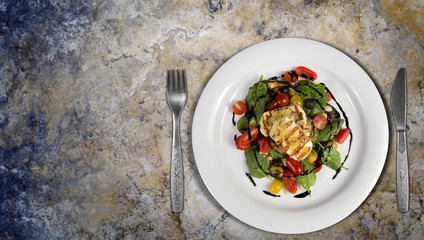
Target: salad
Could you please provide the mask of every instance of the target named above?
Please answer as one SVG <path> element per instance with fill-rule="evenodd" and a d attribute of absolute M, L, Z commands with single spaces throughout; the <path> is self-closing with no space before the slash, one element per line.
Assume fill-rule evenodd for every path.
<path fill-rule="evenodd" d="M 270 179 L 269 189 L 264 191 L 267 195 L 276 196 L 283 189 L 285 193 L 296 194 L 299 184 L 305 191 L 293 197 L 300 197 L 311 196 L 311 187 L 316 183 L 316 176 L 323 166 L 331 168 L 335 171 L 334 179 L 342 169 L 348 170 L 344 165 L 349 153 L 342 162 L 340 154 L 337 150 L 339 144 L 343 144 L 350 135 L 349 152 L 352 141 L 352 137 L 347 116 L 328 88 L 322 83 L 316 83 L 317 74 L 309 68 L 300 66 L 293 70 L 287 71 L 280 77 L 275 76 L 265 80 L 261 77 L 256 83 L 249 88 L 246 98 L 235 102 L 232 106 L 233 114 L 233 123 L 241 134 L 234 137 L 236 148 L 244 152 L 249 173 L 246 174 L 255 185 L 253 178 L 262 178 L 266 177 Z M 339 111 L 329 103 L 337 103 Z M 238 118 L 236 123 L 235 119 L 236 114 Z"/>

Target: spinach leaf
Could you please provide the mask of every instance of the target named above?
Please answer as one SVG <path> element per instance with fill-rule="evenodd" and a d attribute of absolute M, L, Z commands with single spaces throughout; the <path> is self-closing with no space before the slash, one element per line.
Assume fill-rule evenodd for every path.
<path fill-rule="evenodd" d="M 325 89 L 325 85 L 321 84 L 316 84 L 311 81 L 305 80 L 300 80 L 297 85 L 296 88 L 295 94 L 301 96 L 302 100 L 311 99 L 317 100 L 316 101 L 314 106 L 311 110 L 305 107 L 303 108 L 306 113 L 311 117 L 312 117 L 318 114 L 322 114 L 325 110 L 325 108 L 327 100 L 327 95 Z"/>
<path fill-rule="evenodd" d="M 270 150 L 269 153 L 269 154 L 273 160 L 280 159 L 284 158 L 284 155 L 276 150 L 276 148 L 275 150 L 274 148 Z"/>
<path fill-rule="evenodd" d="M 340 129 L 344 122 L 344 119 L 341 119 L 341 120 L 329 123 L 327 125 L 324 129 L 319 131 L 318 134 L 313 141 L 314 144 L 318 142 L 324 141 L 328 141 L 330 138 L 332 136 Z"/>
<path fill-rule="evenodd" d="M 251 110 L 256 104 L 257 99 L 261 97 L 263 97 L 267 95 L 267 85 L 263 82 L 259 81 L 249 88 L 248 93 L 246 97 L 246 102 L 247 110 Z"/>
<path fill-rule="evenodd" d="M 340 153 L 334 148 L 332 147 L 329 147 L 325 148 L 323 153 L 320 158 L 322 163 L 326 165 L 335 171 L 341 167 L 341 157 Z"/>
<path fill-rule="evenodd" d="M 316 180 L 316 173 L 315 173 L 313 165 L 312 165 L 304 160 L 300 161 L 300 162 L 303 168 L 303 171 L 307 173 L 308 174 L 302 175 L 298 175 L 296 178 L 298 182 L 305 190 L 310 191 L 310 187 L 314 185 Z"/>
<path fill-rule="evenodd" d="M 265 110 L 265 106 L 267 101 L 268 101 L 268 96 L 263 96 L 259 98 L 258 98 L 256 102 L 255 106 L 253 110 L 257 121 L 260 121 L 262 115 Z"/>
<path fill-rule="evenodd" d="M 248 120 L 246 116 L 245 115 L 243 116 L 238 120 L 237 124 L 237 128 L 240 133 L 243 133 L 248 127 Z"/>
<path fill-rule="evenodd" d="M 262 178 L 266 176 L 269 171 L 269 163 L 267 159 L 260 154 L 258 153 L 257 149 L 253 146 L 252 146 L 245 150 L 244 154 L 246 158 L 246 164 L 248 167 L 250 176 L 257 178 Z"/>

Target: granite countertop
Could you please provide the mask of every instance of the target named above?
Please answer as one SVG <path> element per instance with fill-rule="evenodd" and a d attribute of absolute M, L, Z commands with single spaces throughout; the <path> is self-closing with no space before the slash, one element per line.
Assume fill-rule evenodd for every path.
<path fill-rule="evenodd" d="M 424 4 L 421 0 L 339 1 L 307 0 L 261 1 L 138 1 L 134 0 L 104 1 L 24 1 L 0 0 L 0 239 L 299 239 L 424 239 L 423 195 L 424 183 L 424 115 L 423 111 L 424 39 Z M 331 45 L 351 57 L 367 72 L 377 87 L 385 105 L 389 121 L 390 141 L 386 162 L 380 178 L 372 192 L 353 213 L 337 224 L 316 232 L 299 235 L 282 235 L 259 230 L 243 223 L 223 209 L 208 191 L 199 174 L 193 155 L 191 133 L 194 111 L 203 89 L 217 69 L 236 53 L 252 45 L 266 40 L 287 37 L 296 37 L 316 40 Z M 169 172 L 172 120 L 165 96 L 166 71 L 173 68 L 186 68 L 190 89 L 187 104 L 182 113 L 181 133 L 185 180 L 185 209 L 180 215 L 171 212 Z M 410 210 L 404 214 L 397 211 L 395 171 L 395 131 L 389 103 L 392 83 L 399 67 L 406 67 L 408 74 L 408 139 L 410 182 Z"/>

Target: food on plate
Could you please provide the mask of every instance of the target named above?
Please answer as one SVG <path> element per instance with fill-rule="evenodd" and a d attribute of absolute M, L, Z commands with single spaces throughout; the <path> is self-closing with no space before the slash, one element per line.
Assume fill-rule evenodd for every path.
<path fill-rule="evenodd" d="M 281 190 L 294 194 L 298 191 L 298 184 L 306 191 L 293 197 L 299 198 L 311 195 L 311 187 L 316 183 L 316 174 L 321 170 L 323 165 L 332 169 L 336 172 L 333 179 L 340 173 L 342 169 L 347 169 L 344 164 L 348 156 L 348 152 L 343 161 L 337 149 L 338 144 L 343 144 L 349 137 L 349 152 L 352 141 L 352 134 L 346 114 L 324 83 L 316 83 L 317 73 L 303 66 L 294 69 L 286 71 L 279 77 L 272 77 L 266 80 L 261 77 L 259 81 L 252 85 L 249 89 L 245 99 L 236 101 L 232 106 L 233 114 L 233 123 L 241 134 L 235 137 L 235 144 L 237 149 L 244 151 L 247 167 L 249 171 L 248 175 L 250 179 L 268 177 L 271 181 L 268 190 L 263 191 L 268 195 L 278 197 Z M 240 117 L 235 123 L 235 115 Z M 333 102 L 337 104 L 337 108 L 332 106 Z"/>

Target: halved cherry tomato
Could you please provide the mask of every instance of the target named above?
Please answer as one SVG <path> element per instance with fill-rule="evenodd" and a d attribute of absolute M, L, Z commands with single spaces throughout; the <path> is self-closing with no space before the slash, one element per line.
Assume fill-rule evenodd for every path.
<path fill-rule="evenodd" d="M 233 112 L 237 115 L 241 115 L 245 113 L 246 111 L 246 106 L 244 102 L 240 100 L 238 101 L 237 101 L 233 104 L 232 108 Z"/>
<path fill-rule="evenodd" d="M 298 81 L 298 73 L 297 75 L 296 71 L 287 71 L 284 73 L 284 77 L 286 81 L 290 83 L 294 83 Z"/>
<path fill-rule="evenodd" d="M 332 98 L 330 93 L 328 92 L 326 92 L 327 96 L 327 103 L 331 101 Z"/>
<path fill-rule="evenodd" d="M 259 134 L 259 135 L 257 139 L 257 144 L 259 144 L 260 146 L 261 143 L 266 137 L 260 133 Z"/>
<path fill-rule="evenodd" d="M 238 140 L 239 145 L 245 147 L 246 145 L 250 145 L 251 141 L 255 141 L 259 134 L 259 131 L 257 127 L 253 126 L 252 126 L 236 139 L 236 144 Z M 249 137 L 249 131 L 250 133 L 250 140 Z"/>
<path fill-rule="evenodd" d="M 301 164 L 297 161 L 289 157 L 286 157 L 286 164 L 289 170 L 296 175 L 298 175 L 302 173 L 303 172 L 303 168 Z"/>
<path fill-rule="evenodd" d="M 315 173 L 318 173 L 322 168 L 322 164 L 321 160 L 318 160 L 313 163 L 314 167 Z"/>
<path fill-rule="evenodd" d="M 285 186 L 288 191 L 293 194 L 295 194 L 297 191 L 297 182 L 296 181 L 289 183 L 285 182 Z"/>
<path fill-rule="evenodd" d="M 340 130 L 339 134 L 338 134 L 336 139 L 339 144 L 341 144 L 346 140 L 350 133 L 350 130 L 347 128 Z"/>
<path fill-rule="evenodd" d="M 276 108 L 280 107 L 280 106 L 276 99 L 275 99 L 267 105 L 267 109 L 270 110 L 272 110 Z"/>
<path fill-rule="evenodd" d="M 321 114 L 316 115 L 313 119 L 313 124 L 316 128 L 320 130 L 324 129 L 327 125 L 328 121 L 325 115 Z"/>
<path fill-rule="evenodd" d="M 264 137 L 259 144 L 260 148 L 260 152 L 264 153 L 268 153 L 272 148 L 269 138 L 265 137 Z"/>
<path fill-rule="evenodd" d="M 288 105 L 290 101 L 288 96 L 287 95 L 283 93 L 279 93 L 276 97 L 276 100 L 280 106 L 284 106 Z"/>
<path fill-rule="evenodd" d="M 317 74 L 313 71 L 305 67 L 301 66 L 300 66 L 296 68 L 296 71 L 297 75 L 302 77 L 313 81 L 314 80 L 317 78 Z"/>
<path fill-rule="evenodd" d="M 296 181 L 295 175 L 288 169 L 286 169 L 283 174 L 283 178 L 282 178 L 285 183 L 290 183 Z"/>
<path fill-rule="evenodd" d="M 249 148 L 250 147 L 250 143 L 244 145 L 240 144 L 240 138 L 237 138 L 235 142 L 237 149 L 245 151 L 243 150 L 245 150 Z"/>

